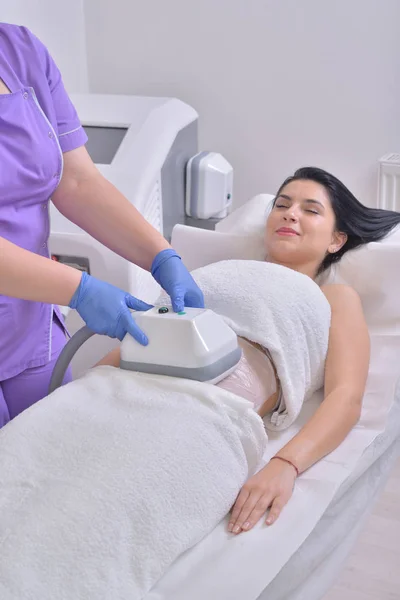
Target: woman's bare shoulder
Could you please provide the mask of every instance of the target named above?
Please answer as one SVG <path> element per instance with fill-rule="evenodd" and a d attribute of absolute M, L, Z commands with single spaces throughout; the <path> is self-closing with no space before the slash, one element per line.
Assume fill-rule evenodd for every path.
<path fill-rule="evenodd" d="M 321 290 L 329 302 L 332 308 L 340 306 L 345 303 L 349 307 L 361 307 L 361 300 L 359 294 L 350 286 L 346 284 L 332 283 L 328 284 L 321 285 Z"/>

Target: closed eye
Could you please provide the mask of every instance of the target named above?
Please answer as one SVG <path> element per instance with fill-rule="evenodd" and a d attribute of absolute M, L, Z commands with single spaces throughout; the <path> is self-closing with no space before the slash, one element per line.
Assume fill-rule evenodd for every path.
<path fill-rule="evenodd" d="M 275 207 L 276 208 L 282 208 L 286 209 L 290 208 L 290 207 L 283 204 L 277 204 L 276 202 Z M 319 213 L 318 211 L 310 209 L 305 209 L 305 212 L 313 213 L 318 215 Z"/>

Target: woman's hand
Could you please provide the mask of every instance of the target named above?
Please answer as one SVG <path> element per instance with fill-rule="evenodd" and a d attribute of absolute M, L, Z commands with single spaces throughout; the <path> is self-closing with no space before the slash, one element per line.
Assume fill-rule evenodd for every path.
<path fill-rule="evenodd" d="M 272 460 L 260 471 L 248 480 L 241 490 L 234 505 L 228 528 L 229 531 L 235 534 L 250 530 L 262 517 L 270 507 L 269 515 L 266 520 L 266 525 L 272 525 L 276 520 L 292 495 L 297 474 L 294 468 L 289 464 L 277 459 Z"/>

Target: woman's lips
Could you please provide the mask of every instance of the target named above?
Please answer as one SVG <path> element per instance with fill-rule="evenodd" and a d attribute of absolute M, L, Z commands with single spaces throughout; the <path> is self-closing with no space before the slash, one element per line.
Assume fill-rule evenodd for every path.
<path fill-rule="evenodd" d="M 279 235 L 290 236 L 295 236 L 300 235 L 295 230 L 288 228 L 279 228 L 276 233 Z"/>

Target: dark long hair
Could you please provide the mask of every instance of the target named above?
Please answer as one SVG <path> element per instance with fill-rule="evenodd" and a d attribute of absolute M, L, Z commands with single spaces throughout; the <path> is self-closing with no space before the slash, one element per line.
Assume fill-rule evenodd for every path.
<path fill-rule="evenodd" d="M 335 215 L 335 222 L 336 230 L 347 234 L 347 241 L 338 252 L 328 254 L 320 265 L 319 272 L 320 274 L 334 263 L 338 262 L 345 253 L 369 242 L 376 242 L 385 237 L 394 227 L 400 223 L 400 213 L 393 211 L 368 207 L 359 202 L 344 184 L 334 176 L 323 170 L 315 167 L 305 167 L 299 169 L 282 184 L 278 191 L 277 196 L 281 193 L 284 187 L 295 180 L 311 180 L 323 186 L 327 192 Z"/>

